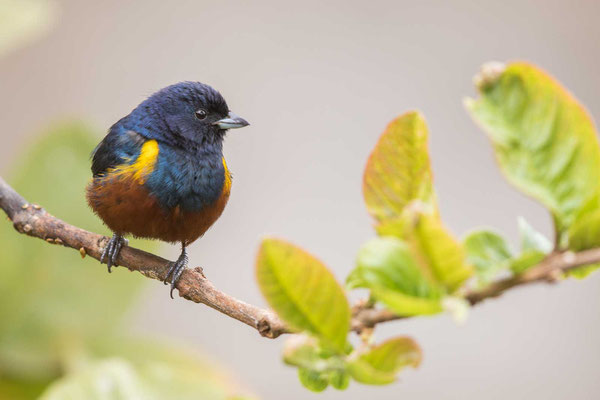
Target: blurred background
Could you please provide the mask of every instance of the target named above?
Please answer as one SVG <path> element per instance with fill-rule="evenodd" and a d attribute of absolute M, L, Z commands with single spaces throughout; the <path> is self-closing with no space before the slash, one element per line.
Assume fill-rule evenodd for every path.
<path fill-rule="evenodd" d="M 484 61 L 521 59 L 536 63 L 562 81 L 597 118 L 600 114 L 600 81 L 597 77 L 600 50 L 599 1 L 502 1 L 306 1 L 283 4 L 277 1 L 65 1 L 0 0 L 0 97 L 0 173 L 28 197 L 56 215 L 88 229 L 108 233 L 85 206 L 83 189 L 90 176 L 88 155 L 109 127 L 155 90 L 180 80 L 196 80 L 211 84 L 225 96 L 231 109 L 251 122 L 251 127 L 230 133 L 225 144 L 226 159 L 235 177 L 229 206 L 214 227 L 190 248 L 191 265 L 200 265 L 217 287 L 243 300 L 265 306 L 254 278 L 254 259 L 260 239 L 267 234 L 289 239 L 321 258 L 342 281 L 353 266 L 357 248 L 374 235 L 361 195 L 362 172 L 367 156 L 387 123 L 401 112 L 417 108 L 425 114 L 430 128 L 430 150 L 443 220 L 458 237 L 478 226 L 490 226 L 516 241 L 519 214 L 550 237 L 552 223 L 543 208 L 508 186 L 496 167 L 489 142 L 465 112 L 461 99 L 474 93 L 471 79 Z M 447 315 L 382 324 L 375 332 L 379 340 L 396 333 L 412 335 L 423 347 L 424 361 L 419 370 L 403 372 L 401 382 L 385 387 L 351 385 L 348 391 L 313 394 L 299 385 L 295 369 L 283 366 L 280 355 L 283 341 L 263 339 L 257 332 L 206 307 L 179 299 L 170 300 L 166 286 L 119 269 L 111 275 L 93 260 L 81 261 L 78 254 L 13 234 L 7 224 L 0 226 L 0 361 L 6 388 L 26 398 L 21 382 L 37 382 L 39 393 L 58 365 L 67 370 L 81 361 L 69 331 L 87 339 L 96 354 L 108 355 L 115 364 L 128 353 L 139 353 L 140 339 L 161 343 L 154 360 L 160 364 L 167 356 L 180 357 L 170 386 L 202 385 L 208 398 L 241 393 L 264 399 L 304 399 L 318 396 L 329 399 L 531 399 L 598 398 L 600 353 L 599 273 L 583 281 L 569 280 L 555 286 L 537 286 L 516 290 L 473 309 L 465 325 L 457 326 Z M 153 243 L 141 245 L 174 260 L 178 248 Z M 117 315 L 125 320 L 110 350 L 99 337 L 112 337 Z M 7 33 L 16 25 L 24 27 L 16 42 Z M 141 362 L 132 366 L 140 376 L 150 377 Z M 182 360 L 188 349 L 195 349 L 198 358 Z M 29 7 L 23 17 L 16 18 L 17 7 Z M 187 379 L 176 371 L 196 371 Z"/>

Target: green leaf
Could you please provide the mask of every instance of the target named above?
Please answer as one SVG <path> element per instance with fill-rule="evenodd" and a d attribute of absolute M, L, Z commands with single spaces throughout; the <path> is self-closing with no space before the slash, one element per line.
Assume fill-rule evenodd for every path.
<path fill-rule="evenodd" d="M 304 368 L 298 368 L 298 375 L 299 379 L 303 386 L 312 391 L 316 392 L 320 392 L 326 389 L 329 383 L 329 381 L 320 373 L 316 371 Z"/>
<path fill-rule="evenodd" d="M 335 389 L 340 390 L 345 390 L 349 386 L 350 380 L 350 375 L 347 371 L 343 370 L 335 370 L 330 373 L 329 382 Z"/>
<path fill-rule="evenodd" d="M 522 253 L 517 257 L 510 260 L 510 268 L 515 274 L 519 274 L 536 265 L 540 263 L 546 256 L 546 254 L 537 250 L 527 250 Z"/>
<path fill-rule="evenodd" d="M 363 193 L 368 210 L 380 225 L 386 225 L 401 217 L 405 208 L 410 204 L 416 201 L 433 213 L 437 213 L 437 207 L 432 184 L 432 176 L 427 146 L 428 131 L 425 121 L 421 114 L 413 111 L 403 114 L 388 125 L 370 156 L 365 169 L 363 183 Z"/>
<path fill-rule="evenodd" d="M 472 273 L 472 267 L 464 262 L 464 254 L 460 246 L 441 224 L 432 182 L 432 176 L 427 144 L 428 133 L 425 121 L 421 114 L 413 111 L 402 115 L 390 123 L 380 138 L 369 158 L 364 174 L 363 193 L 368 210 L 377 222 L 377 231 L 380 236 L 394 236 L 408 241 L 413 249 L 415 257 L 428 277 L 435 280 L 452 292 L 458 288 Z"/>
<path fill-rule="evenodd" d="M 337 389 L 342 390 L 346 389 L 349 384 L 349 375 L 346 369 L 345 355 L 341 355 L 321 347 L 317 339 L 304 335 L 294 335 L 285 341 L 284 356 L 284 362 L 289 365 L 297 366 L 301 371 L 299 371 L 300 378 L 303 384 L 312 390 L 319 391 L 324 390 L 327 385 L 323 385 L 323 382 L 327 382 Z"/>
<path fill-rule="evenodd" d="M 442 311 L 441 300 L 444 291 L 424 274 L 412 254 L 407 244 L 398 238 L 390 237 L 382 237 L 371 240 L 364 245 L 359 252 L 357 266 L 349 276 L 347 283 L 350 288 L 362 287 L 371 289 L 372 296 L 400 315 L 433 314 Z"/>
<path fill-rule="evenodd" d="M 421 350 L 417 344 L 413 339 L 406 337 L 398 337 L 390 339 L 379 345 L 374 347 L 368 352 L 362 355 L 361 358 L 378 371 L 389 372 L 395 373 L 407 366 L 418 367 L 422 359 L 422 354 Z"/>
<path fill-rule="evenodd" d="M 393 338 L 377 346 L 351 354 L 347 356 L 322 352 L 317 341 L 313 338 L 302 335 L 296 335 L 285 342 L 284 359 L 287 364 L 297 366 L 300 380 L 304 386 L 314 391 L 322 391 L 330 384 L 339 391 L 348 388 L 350 377 L 361 383 L 374 384 L 387 384 L 396 380 L 397 373 L 403 368 L 407 366 L 417 367 L 421 361 L 422 355 L 419 347 L 412 339 L 404 337 Z"/>
<path fill-rule="evenodd" d="M 600 268 L 600 264 L 596 263 L 597 264 L 593 264 L 580 267 L 577 268 L 567 272 L 567 276 L 569 276 L 573 277 L 577 279 L 583 279 L 590 275 L 593 272 Z"/>
<path fill-rule="evenodd" d="M 593 248 L 600 246 L 600 196 L 594 196 L 581 208 L 574 222 L 570 228 L 568 233 L 569 237 L 569 249 L 575 251 L 580 251 Z M 570 271 L 566 275 L 581 279 L 585 278 L 594 271 L 600 268 L 600 264 L 593 264 L 580 267 Z"/>
<path fill-rule="evenodd" d="M 502 170 L 510 183 L 542 203 L 552 212 L 559 237 L 559 244 L 564 247 L 564 233 L 573 222 L 578 211 L 588 199 L 599 193 L 600 171 L 600 149 L 598 145 L 597 133 L 591 118 L 575 98 L 546 73 L 533 65 L 518 62 L 485 70 L 479 81 L 478 88 L 481 96 L 478 100 L 468 99 L 466 105 L 475 121 L 486 130 L 493 144 L 496 156 Z"/>
<path fill-rule="evenodd" d="M 124 400 L 133 399 L 156 400 L 170 398 L 195 400 L 200 398 L 205 399 L 225 400 L 227 396 L 222 391 L 207 384 L 196 371 L 180 368 L 171 364 L 151 363 L 142 368 L 136 368 L 125 359 L 114 358 L 101 361 L 79 372 L 66 376 L 50 386 L 50 387 L 40 400 L 59 400 L 82 399 L 113 400 Z"/>
<path fill-rule="evenodd" d="M 432 276 L 435 281 L 442 285 L 451 293 L 460 287 L 473 273 L 473 267 L 466 262 L 466 256 L 463 248 L 446 229 L 437 216 L 426 214 L 421 214 L 414 217 L 413 231 L 406 237 L 413 249 L 413 253 L 424 271 Z"/>
<path fill-rule="evenodd" d="M 356 381 L 364 384 L 375 385 L 385 385 L 393 383 L 397 380 L 396 374 L 389 372 L 379 371 L 363 360 L 359 358 L 348 363 L 348 370 L 352 378 Z"/>
<path fill-rule="evenodd" d="M 569 248 L 574 251 L 579 251 L 600 246 L 600 196 L 594 196 L 583 206 L 569 230 Z"/>
<path fill-rule="evenodd" d="M 576 251 L 580 251 L 600 246 L 600 195 L 596 195 L 589 200 L 579 212 L 573 224 L 569 230 L 569 249 Z M 567 276 L 571 276 L 579 279 L 583 279 L 593 272 L 600 268 L 600 263 L 580 267 L 571 271 L 567 272 Z"/>
<path fill-rule="evenodd" d="M 0 224 L 0 252 L 3 256 L 0 273 L 0 372 L 18 379 L 45 379 L 54 377 L 64 355 L 74 346 L 79 346 L 95 337 L 107 335 L 118 327 L 131 302 L 138 294 L 144 279 L 121 268 L 110 274 L 93 259 L 87 258 L 82 260 L 78 252 L 17 234 L 10 224 L 5 221 Z M 91 176 L 89 156 L 98 139 L 84 125 L 74 123 L 57 126 L 37 141 L 26 154 L 17 157 L 8 181 L 29 201 L 42 205 L 47 211 L 68 222 L 92 231 L 108 232 L 87 206 L 84 195 L 84 189 Z"/>
<path fill-rule="evenodd" d="M 336 281 L 332 273 L 317 259 L 301 249 L 281 240 L 273 239 L 264 239 L 257 258 L 256 271 L 259 285 L 263 294 L 271 306 L 278 314 L 283 319 L 295 329 L 307 331 L 315 335 L 342 354 L 344 352 L 350 321 L 350 309 L 343 290 Z"/>
<path fill-rule="evenodd" d="M 317 340 L 313 337 L 297 334 L 299 335 L 293 335 L 288 339 L 286 340 L 283 355 L 283 359 L 286 364 L 300 367 L 317 369 L 317 364 L 323 364 L 322 360 L 328 357 L 324 357 Z"/>
<path fill-rule="evenodd" d="M 418 367 L 422 358 L 422 353 L 419 347 L 412 339 L 405 337 L 398 337 L 389 340 L 379 345 L 374 347 L 367 352 L 350 361 L 348 367 L 349 372 L 356 381 L 367 384 L 380 385 L 392 383 L 396 380 L 397 373 L 403 368 L 407 366 Z"/>
<path fill-rule="evenodd" d="M 546 254 L 552 251 L 552 243 L 542 234 L 534 229 L 523 217 L 518 217 L 518 224 L 519 232 L 521 243 L 521 248 L 523 252 L 531 251 L 532 250 L 541 252 Z"/>
<path fill-rule="evenodd" d="M 511 254 L 506 243 L 502 237 L 494 232 L 486 230 L 479 230 L 470 233 L 465 238 L 463 242 L 466 253 L 467 261 L 474 266 L 479 280 L 483 284 L 488 283 L 495 279 L 499 272 L 508 267 L 508 261 L 511 257 Z"/>
<path fill-rule="evenodd" d="M 57 400 L 93 398 L 100 400 L 115 400 L 137 398 L 149 398 L 149 394 L 145 387 L 143 379 L 127 361 L 122 359 L 111 359 L 99 363 L 81 373 L 61 379 L 51 386 L 47 392 L 39 400 Z"/>

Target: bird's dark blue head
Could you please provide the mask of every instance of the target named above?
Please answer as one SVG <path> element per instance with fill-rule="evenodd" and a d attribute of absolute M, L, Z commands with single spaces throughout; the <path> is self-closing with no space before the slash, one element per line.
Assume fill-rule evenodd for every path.
<path fill-rule="evenodd" d="M 222 141 L 227 130 L 247 126 L 248 122 L 230 111 L 226 102 L 219 92 L 207 85 L 197 82 L 181 82 L 162 89 L 152 95 L 132 111 L 129 115 L 118 122 L 113 128 L 132 130 L 149 139 L 154 139 L 171 145 L 190 149 L 206 146 L 216 146 L 220 148 Z"/>

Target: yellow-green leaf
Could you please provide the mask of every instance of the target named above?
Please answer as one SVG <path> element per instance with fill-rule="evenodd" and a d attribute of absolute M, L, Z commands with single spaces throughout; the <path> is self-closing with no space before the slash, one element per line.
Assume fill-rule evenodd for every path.
<path fill-rule="evenodd" d="M 108 400 L 124 400 L 133 399 L 156 400 L 166 399 L 191 400 L 201 399 L 214 400 L 226 400 L 228 396 L 222 389 L 212 384 L 202 377 L 199 370 L 191 369 L 189 364 L 184 367 L 170 363 L 165 363 L 150 361 L 145 366 L 135 366 L 125 359 L 119 358 L 112 358 L 96 362 L 85 368 L 79 370 L 60 379 L 51 385 L 47 391 L 41 396 L 39 400 L 60 400 L 83 399 Z"/>
<path fill-rule="evenodd" d="M 367 242 L 360 250 L 357 260 L 357 265 L 348 278 L 347 283 L 350 288 L 360 287 L 369 288 L 374 297 L 389 308 L 400 315 L 408 315 L 431 314 L 442 311 L 441 299 L 444 292 L 436 283 L 426 276 L 411 253 L 409 246 L 400 239 L 393 237 L 380 237 Z"/>
<path fill-rule="evenodd" d="M 363 384 L 378 385 L 386 385 L 395 382 L 397 378 L 395 373 L 390 372 L 378 371 L 365 361 L 359 358 L 348 363 L 347 369 L 354 380 Z"/>
<path fill-rule="evenodd" d="M 511 183 L 546 206 L 553 214 L 557 231 L 560 236 L 560 246 L 565 246 L 564 233 L 572 223 L 578 211 L 587 200 L 599 192 L 600 172 L 600 148 L 598 144 L 597 133 L 591 118 L 578 101 L 550 76 L 533 65 L 519 62 L 485 69 L 478 80 L 479 100 L 467 99 L 466 105 L 475 121 L 485 129 L 492 141 L 497 159 L 504 174 Z"/>
<path fill-rule="evenodd" d="M 528 269 L 538 264 L 545 258 L 546 254 L 537 250 L 526 250 L 516 257 L 510 260 L 510 268 L 515 274 L 519 274 L 524 272 Z"/>
<path fill-rule="evenodd" d="M 316 258 L 299 248 L 282 240 L 272 239 L 264 239 L 258 255 L 256 267 L 257 278 L 261 291 L 271 306 L 283 320 L 290 324 L 294 329 L 307 331 L 317 336 L 325 343 L 333 347 L 339 352 L 344 352 L 350 320 L 350 309 L 343 290 L 329 270 Z"/>
<path fill-rule="evenodd" d="M 388 125 L 371 154 L 364 172 L 363 187 L 363 193 L 367 207 L 372 216 L 381 224 L 385 225 L 396 219 L 400 218 L 405 208 L 412 202 L 417 201 L 432 211 L 437 213 L 437 208 L 432 185 L 432 176 L 427 146 L 428 131 L 425 121 L 421 114 L 413 111 L 403 114 Z"/>
<path fill-rule="evenodd" d="M 414 222 L 411 233 L 406 238 L 413 249 L 413 253 L 424 271 L 432 276 L 434 280 L 445 287 L 451 293 L 460 287 L 473 273 L 473 267 L 467 263 L 465 252 L 461 245 L 446 229 L 437 216 L 428 214 L 414 215 Z"/>
<path fill-rule="evenodd" d="M 319 343 L 314 337 L 310 337 L 305 335 L 298 334 L 296 335 L 292 335 L 285 341 L 283 355 L 283 359 L 286 364 L 295 366 L 308 368 L 312 367 L 322 359 L 319 348 Z"/>
<path fill-rule="evenodd" d="M 349 375 L 346 369 L 345 355 L 333 352 L 326 348 L 321 347 L 317 339 L 304 335 L 293 335 L 285 342 L 284 355 L 284 362 L 289 365 L 297 366 L 299 369 L 299 376 L 303 385 L 314 391 L 319 391 L 324 390 L 327 386 L 327 382 L 337 389 L 342 390 L 346 389 L 349 384 Z"/>
<path fill-rule="evenodd" d="M 569 248 L 574 251 L 580 251 L 600 246 L 600 196 L 593 196 L 580 210 L 574 222 L 569 229 Z M 581 279 L 586 277 L 592 272 L 599 268 L 600 264 L 593 264 L 584 266 L 568 272 L 568 275 Z"/>
<path fill-rule="evenodd" d="M 403 337 L 396 337 L 372 348 L 355 359 L 350 361 L 348 367 L 349 372 L 356 381 L 367 384 L 379 385 L 395 382 L 398 371 L 407 366 L 418 367 L 422 359 L 422 353 L 418 345 L 411 338 Z"/>
<path fill-rule="evenodd" d="M 464 253 L 461 247 L 445 229 L 440 222 L 432 181 L 432 174 L 427 146 L 428 132 L 424 118 L 417 112 L 412 111 L 402 115 L 390 123 L 376 145 L 369 158 L 364 174 L 363 193 L 368 210 L 377 222 L 377 233 L 382 236 L 395 236 L 410 243 L 415 258 L 427 276 L 441 284 L 450 291 L 455 291 L 472 273 L 472 268 L 464 262 Z"/>
<path fill-rule="evenodd" d="M 61 380 L 64 384 L 67 381 L 81 389 L 86 385 L 84 376 L 98 365 L 110 360 L 120 360 L 133 374 L 134 379 L 123 383 L 127 385 L 136 384 L 136 389 L 148 395 L 142 399 L 152 400 L 167 399 L 202 399 L 229 400 L 245 392 L 239 388 L 234 379 L 214 360 L 205 357 L 192 349 L 157 340 L 149 340 L 139 335 L 132 337 L 119 335 L 101 338 L 92 343 L 86 350 L 86 354 L 81 354 L 65 379 Z M 96 399 L 91 395 L 74 398 Z"/>
<path fill-rule="evenodd" d="M 316 392 L 320 392 L 326 389 L 329 383 L 327 378 L 317 371 L 304 368 L 300 367 L 298 370 L 298 375 L 299 379 L 303 386 L 312 391 Z"/>
<path fill-rule="evenodd" d="M 499 272 L 508 267 L 508 261 L 511 257 L 511 254 L 506 243 L 502 237 L 494 232 L 486 230 L 479 230 L 470 233 L 465 238 L 463 242 L 467 257 L 468 262 L 474 265 L 479 282 L 483 284 L 491 282 L 496 277 Z"/>
<path fill-rule="evenodd" d="M 567 276 L 573 277 L 579 279 L 583 279 L 590 275 L 593 272 L 600 268 L 600 264 L 596 263 L 596 264 L 587 265 L 585 266 L 579 267 L 568 272 Z"/>
<path fill-rule="evenodd" d="M 329 375 L 329 382 L 335 389 L 340 390 L 345 390 L 349 386 L 350 380 L 350 374 L 345 370 L 333 370 Z"/>
<path fill-rule="evenodd" d="M 600 196 L 594 196 L 582 207 L 575 220 L 569 230 L 569 248 L 575 251 L 579 251 L 600 246 Z"/>
<path fill-rule="evenodd" d="M 413 339 L 406 337 L 397 337 L 388 340 L 381 344 L 374 347 L 368 352 L 362 355 L 361 358 L 366 361 L 372 366 L 378 370 L 386 372 L 396 372 L 406 366 L 418 367 L 422 359 L 422 353 L 420 348 Z"/>

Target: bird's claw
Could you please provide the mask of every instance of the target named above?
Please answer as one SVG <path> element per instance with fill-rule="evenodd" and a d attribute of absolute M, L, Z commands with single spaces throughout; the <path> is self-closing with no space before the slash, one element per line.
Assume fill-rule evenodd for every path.
<path fill-rule="evenodd" d="M 174 262 L 170 263 L 170 267 L 163 281 L 164 285 L 168 284 L 169 278 L 171 278 L 171 283 L 170 296 L 173 300 L 173 293 L 176 284 L 179 278 L 187 266 L 188 262 L 188 258 L 185 249 L 184 249 L 178 259 Z"/>
<path fill-rule="evenodd" d="M 128 245 L 128 240 L 122 236 L 114 233 L 112 237 L 105 246 L 100 258 L 100 262 L 103 263 L 106 261 L 108 267 L 108 271 L 110 274 L 112 266 L 117 266 L 117 258 L 120 251 L 123 245 Z"/>

